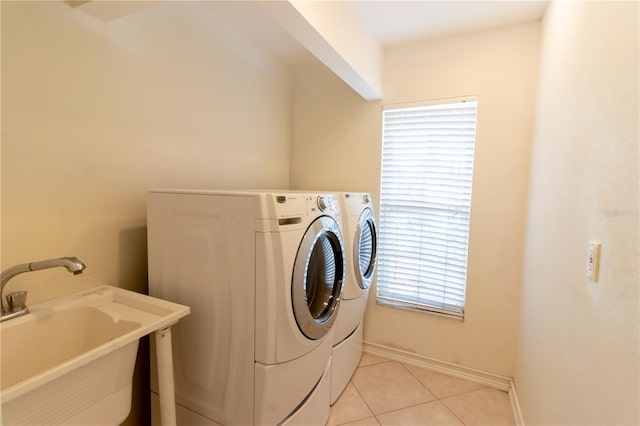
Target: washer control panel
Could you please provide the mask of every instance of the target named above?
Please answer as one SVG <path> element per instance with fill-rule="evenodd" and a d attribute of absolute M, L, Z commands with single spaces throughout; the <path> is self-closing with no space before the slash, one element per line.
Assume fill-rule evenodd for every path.
<path fill-rule="evenodd" d="M 344 195 L 345 203 L 349 206 L 349 210 L 356 211 L 365 207 L 370 206 L 372 202 L 371 197 L 369 193 L 345 193 Z"/>

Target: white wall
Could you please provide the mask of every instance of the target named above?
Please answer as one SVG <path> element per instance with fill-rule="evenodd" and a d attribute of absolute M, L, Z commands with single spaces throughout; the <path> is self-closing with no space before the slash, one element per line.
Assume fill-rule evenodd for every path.
<path fill-rule="evenodd" d="M 136 289 L 145 287 L 145 196 L 148 187 L 288 187 L 289 167 L 290 81 L 289 70 L 202 6 L 194 2 L 164 3 L 107 24 L 68 7 L 64 2 L 2 2 L 2 267 L 21 262 L 75 254 L 88 264 L 86 275 L 108 283 Z M 78 279 L 60 270 L 18 276 L 9 285 L 10 289 L 21 288 L 29 282 L 47 282 L 54 276 L 66 283 L 39 287 L 30 294 L 31 302 L 63 292 Z"/>
<path fill-rule="evenodd" d="M 367 102 L 327 68 L 320 66 L 309 65 L 295 68 L 293 81 L 290 179 L 293 189 L 326 189 L 376 192 L 380 175 L 381 121 L 381 102 Z"/>
<path fill-rule="evenodd" d="M 413 44 L 386 50 L 383 83 L 384 103 L 396 103 L 472 95 L 479 95 L 475 172 L 472 207 L 466 314 L 465 322 L 377 305 L 371 296 L 365 323 L 365 340 L 371 342 L 506 376 L 512 376 L 516 349 L 518 309 L 526 204 L 528 170 L 538 63 L 540 25 L 536 23 L 482 33 Z M 292 187 L 370 191 L 378 204 L 379 192 L 381 136 L 381 103 L 365 103 L 325 70 L 306 69 L 297 69 L 294 86 L 291 176 Z"/>
<path fill-rule="evenodd" d="M 532 159 L 522 298 L 522 322 L 515 380 L 526 425 L 570 424 L 640 425 L 639 258 L 639 143 L 640 9 L 637 2 L 558 2 L 551 5 L 544 20 L 538 98 Z M 585 277 L 588 240 L 602 241 L 600 280 L 596 284 Z"/>
<path fill-rule="evenodd" d="M 306 19 L 338 55 L 344 60 L 345 64 L 336 66 L 333 71 L 340 76 L 367 100 L 378 100 L 381 96 L 382 77 L 383 47 L 368 28 L 354 2 L 336 1 L 332 2 L 318 1 L 291 1 L 292 6 Z"/>
<path fill-rule="evenodd" d="M 232 23 L 214 17 L 210 8 L 194 2 L 161 2 L 136 14 L 106 23 L 71 8 L 63 2 L 2 2 L 2 164 L 1 175 L 2 217 L 2 269 L 18 263 L 75 254 L 88 265 L 85 274 L 75 277 L 61 269 L 24 274 L 13 279 L 5 290 L 27 289 L 31 304 L 97 283 L 107 283 L 139 291 L 146 290 L 146 190 L 150 187 L 289 187 L 290 77 L 289 70 L 235 30 Z M 131 424 L 144 424 L 139 419 Z"/>

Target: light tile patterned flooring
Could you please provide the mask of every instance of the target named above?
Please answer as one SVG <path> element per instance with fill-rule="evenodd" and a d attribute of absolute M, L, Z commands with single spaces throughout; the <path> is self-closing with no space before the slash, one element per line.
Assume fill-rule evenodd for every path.
<path fill-rule="evenodd" d="M 509 398 L 507 393 L 481 385 L 420 368 L 377 357 L 364 353 L 362 359 L 354 375 L 344 392 L 332 407 L 327 426 L 346 425 L 352 426 L 399 425 L 415 426 L 430 425 L 457 425 L 474 426 L 515 425 Z"/>

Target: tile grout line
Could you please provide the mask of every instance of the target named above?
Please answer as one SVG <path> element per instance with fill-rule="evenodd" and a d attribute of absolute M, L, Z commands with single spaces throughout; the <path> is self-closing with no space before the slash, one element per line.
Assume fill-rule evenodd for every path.
<path fill-rule="evenodd" d="M 380 426 L 380 423 L 376 415 L 371 408 L 365 399 L 361 394 L 355 385 L 350 378 L 349 382 L 353 387 L 355 391 L 364 403 L 369 411 L 371 415 L 366 417 L 351 420 L 345 423 L 341 423 L 334 426 L 340 426 L 354 421 L 363 420 L 367 418 L 373 417 Z M 358 365 L 356 371 L 361 368 L 364 368 L 379 365 L 386 363 L 395 362 L 391 360 L 383 359 L 383 361 L 365 365 Z M 355 376 L 355 371 L 354 374 Z"/>
<path fill-rule="evenodd" d="M 436 399 L 430 401 L 422 402 L 406 406 L 407 407 L 397 408 L 392 410 L 379 413 L 376 415 L 373 416 L 382 415 L 383 415 L 400 411 L 410 408 L 413 408 L 421 405 L 428 404 L 434 402 L 438 402 L 440 401 Z"/>
<path fill-rule="evenodd" d="M 360 421 L 373 417 L 377 424 L 381 426 L 379 416 L 397 412 L 422 405 L 437 401 L 441 406 L 464 426 L 467 424 L 443 401 L 445 400 L 489 388 L 488 386 L 484 385 L 477 389 L 468 390 L 443 397 L 438 396 L 409 369 L 405 363 L 397 361 L 384 359 L 383 361 L 375 363 L 357 367 L 356 371 L 362 368 L 378 366 L 386 363 L 395 362 L 403 366 L 404 370 L 408 372 L 410 376 L 417 380 L 419 384 L 431 394 L 435 399 L 391 410 L 378 413 L 374 413 L 371 407 L 351 380 L 348 381 L 353 387 L 356 393 L 368 409 L 370 414 L 364 417 L 355 418 L 348 421 L 337 424 L 334 426 L 343 426 L 348 423 Z"/>
<path fill-rule="evenodd" d="M 443 402 L 439 399 L 438 401 L 445 407 L 445 409 L 449 412 L 457 419 L 461 422 L 461 424 L 466 426 L 466 423 L 455 413 Z"/>
<path fill-rule="evenodd" d="M 361 399 L 367 407 L 367 408 L 378 424 L 380 424 L 380 423 L 377 418 L 373 411 L 367 402 L 361 394 L 355 384 L 350 379 L 349 381 L 357 394 Z M 355 421 L 364 419 L 369 417 L 365 417 L 365 418 L 353 420 Z M 358 366 L 356 370 L 356 371 L 363 367 Z M 368 365 L 366 366 L 362 366 L 365 367 L 370 366 Z M 373 365 L 378 365 L 376 364 L 370 364 Z M 355 376 L 355 371 L 354 374 Z"/>
<path fill-rule="evenodd" d="M 492 389 L 491 387 L 487 386 L 482 386 L 481 388 L 469 390 L 458 393 L 441 398 L 438 399 L 447 399 L 459 396 L 478 391 L 486 389 Z M 502 392 L 504 391 L 500 391 L 498 392 Z"/>
<path fill-rule="evenodd" d="M 364 403 L 369 411 L 371 416 L 360 418 L 362 419 L 355 419 L 345 423 L 339 424 L 335 426 L 340 426 L 351 422 L 365 419 L 371 417 L 375 419 L 378 424 L 380 424 L 375 414 L 365 399 L 361 394 L 350 378 L 349 382 L 353 387 L 355 391 Z M 371 364 L 363 365 L 358 365 L 356 371 L 359 369 L 382 364 L 394 361 L 390 360 L 386 360 L 388 359 L 379 358 L 384 360 L 383 361 Z M 354 374 L 355 376 L 355 371 Z"/>
<path fill-rule="evenodd" d="M 436 359 L 423 356 L 400 349 L 396 349 L 369 342 L 365 342 L 365 352 L 379 357 L 397 361 L 413 366 L 444 374 L 459 379 L 477 383 L 485 386 L 491 388 L 506 392 L 510 390 L 512 381 L 509 377 L 504 377 L 491 373 Z"/>
<path fill-rule="evenodd" d="M 418 384 L 425 388 L 435 399 L 410 405 L 392 410 L 379 413 L 374 415 L 377 421 L 377 415 L 387 414 L 393 412 L 403 410 L 403 409 L 415 407 L 419 405 L 425 404 L 436 401 L 439 401 L 438 397 L 425 385 L 413 374 L 406 367 L 404 363 L 397 361 L 390 361 L 395 362 L 400 364 L 409 374 L 412 377 L 418 382 Z"/>
<path fill-rule="evenodd" d="M 437 400 L 441 401 L 440 400 L 449 398 L 462 395 L 473 392 L 488 388 L 491 388 L 482 384 L 480 388 L 469 390 L 467 390 L 453 394 L 442 397 L 438 397 L 435 393 L 416 376 L 408 369 L 404 363 L 401 363 L 409 373 L 415 377 L 429 392 L 435 396 Z M 466 380 L 453 377 L 454 379 L 466 381 Z M 441 374 L 442 373 L 434 372 L 437 374 Z M 421 367 L 416 367 L 419 368 Z M 469 382 L 472 383 L 474 382 Z"/>
<path fill-rule="evenodd" d="M 361 367 L 360 365 L 356 368 L 364 368 L 379 365 L 386 363 L 393 362 L 399 362 L 397 361 L 384 359 L 386 360 L 379 362 L 371 364 L 362 365 Z"/>
<path fill-rule="evenodd" d="M 412 372 L 411 371 L 404 363 L 401 363 L 401 364 L 410 375 L 412 376 L 424 387 L 438 400 L 440 399 L 437 395 Z"/>
<path fill-rule="evenodd" d="M 433 402 L 438 402 L 449 412 L 465 426 L 467 425 L 443 403 L 441 402 L 439 397 L 432 391 L 414 374 L 408 369 L 404 363 L 397 361 L 387 360 L 375 364 L 371 364 L 363 366 L 359 366 L 358 369 L 366 367 L 378 365 L 391 362 L 395 362 L 401 365 L 409 374 L 413 378 L 432 395 L 435 399 L 410 405 L 404 407 L 378 413 L 374 413 L 369 405 L 359 391 L 353 382 L 350 381 L 356 392 L 365 404 L 378 424 L 381 424 L 378 416 L 395 412 Z M 351 420 L 354 421 L 363 420 L 369 416 L 364 418 Z M 341 426 L 350 422 L 342 423 L 335 426 Z"/>
<path fill-rule="evenodd" d="M 401 363 L 410 374 L 417 379 L 419 383 L 425 387 L 436 399 L 443 407 L 457 419 L 461 422 L 462 425 L 466 426 L 466 423 L 449 408 L 445 403 L 441 401 L 444 398 L 441 398 L 437 395 L 412 372 L 404 363 Z M 468 391 L 466 392 L 462 392 L 458 394 L 449 396 L 445 398 L 447 398 L 452 396 L 461 395 L 472 391 Z"/>

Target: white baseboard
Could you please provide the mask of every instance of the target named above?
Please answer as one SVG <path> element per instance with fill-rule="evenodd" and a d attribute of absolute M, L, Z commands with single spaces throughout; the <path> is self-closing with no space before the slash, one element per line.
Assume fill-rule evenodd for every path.
<path fill-rule="evenodd" d="M 511 379 L 478 370 L 439 360 L 412 353 L 398 349 L 388 347 L 374 343 L 364 342 L 364 352 L 373 355 L 431 370 L 462 379 L 473 382 L 504 391 L 509 391 L 511 388 Z"/>
<path fill-rule="evenodd" d="M 516 390 L 515 382 L 511 381 L 511 387 L 508 392 L 514 416 L 516 426 L 525 426 L 523 417 Z"/>
<path fill-rule="evenodd" d="M 374 343 L 364 342 L 363 347 L 364 352 L 369 354 L 438 372 L 444 374 L 465 380 L 481 384 L 489 387 L 508 392 L 516 425 L 519 426 L 525 426 L 516 391 L 515 385 L 512 379 L 451 363 L 431 358 L 394 348 L 388 347 Z"/>
<path fill-rule="evenodd" d="M 363 348 L 364 352 L 372 355 L 434 371 L 465 380 L 481 384 L 489 387 L 508 392 L 516 426 L 525 426 L 525 425 L 516 390 L 515 384 L 512 379 L 451 363 L 431 358 L 402 350 L 364 341 Z"/>

